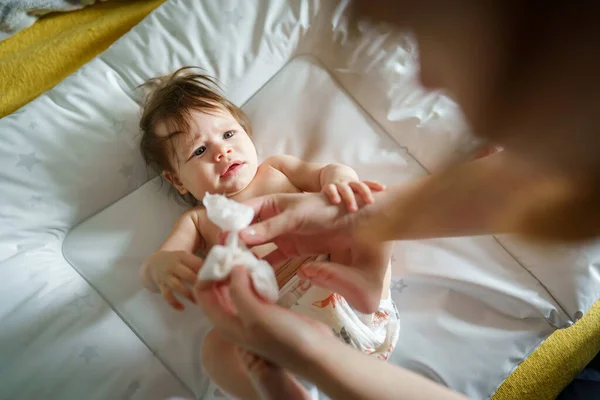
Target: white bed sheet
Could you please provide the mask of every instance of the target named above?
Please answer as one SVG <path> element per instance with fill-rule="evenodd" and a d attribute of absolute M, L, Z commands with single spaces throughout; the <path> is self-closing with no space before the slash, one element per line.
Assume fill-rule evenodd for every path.
<path fill-rule="evenodd" d="M 137 148 L 140 92 L 134 88 L 145 79 L 187 65 L 200 65 L 222 82 L 231 100 L 243 106 L 253 118 L 260 155 L 283 152 L 314 160 L 344 162 L 356 167 L 363 177 L 395 182 L 412 178 L 436 167 L 449 149 L 466 150 L 472 143 L 455 104 L 441 93 L 423 93 L 414 82 L 415 51 L 408 37 L 389 33 L 385 27 L 347 21 L 347 2 L 261 0 L 210 2 L 174 0 L 165 3 L 112 47 L 47 93 L 0 122 L 0 278 L 6 287 L 0 294 L 0 384 L 2 398 L 92 398 L 163 398 L 167 395 L 215 396 L 199 366 L 198 350 L 209 324 L 193 309 L 177 315 L 155 296 L 141 290 L 134 267 L 164 236 L 181 208 L 168 199 L 145 169 Z M 401 311 L 403 330 L 393 360 L 476 398 L 488 398 L 507 375 L 554 329 L 572 324 L 599 297 L 598 246 L 550 252 L 532 248 L 509 238 L 480 237 L 398 243 L 395 250 L 393 295 Z M 74 268 L 65 262 L 61 247 Z M 296 58 L 309 53 L 315 58 Z"/>

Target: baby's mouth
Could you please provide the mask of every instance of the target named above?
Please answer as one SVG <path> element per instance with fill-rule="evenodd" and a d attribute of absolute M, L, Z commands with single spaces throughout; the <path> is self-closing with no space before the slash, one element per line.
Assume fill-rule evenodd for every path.
<path fill-rule="evenodd" d="M 235 162 L 231 164 L 221 173 L 220 178 L 227 178 L 234 175 L 243 165 L 243 163 L 241 162 Z"/>

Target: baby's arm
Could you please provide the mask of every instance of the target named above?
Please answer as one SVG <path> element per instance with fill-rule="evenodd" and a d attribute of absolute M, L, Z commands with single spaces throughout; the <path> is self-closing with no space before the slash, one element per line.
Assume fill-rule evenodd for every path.
<path fill-rule="evenodd" d="M 349 211 L 355 211 L 359 208 L 355 198 L 355 193 L 361 196 L 365 205 L 373 202 L 371 190 L 379 191 L 384 189 L 384 186 L 378 183 L 369 181 L 361 182 L 356 172 L 348 166 L 341 164 L 331 164 L 309 163 L 292 156 L 286 155 L 272 156 L 264 162 L 277 169 L 287 176 L 291 183 L 303 191 L 308 192 L 324 192 L 333 204 L 338 204 L 344 201 Z"/>
<path fill-rule="evenodd" d="M 185 307 L 173 295 L 174 290 L 194 303 L 194 299 L 191 292 L 185 283 L 192 285 L 196 282 L 196 274 L 202 265 L 202 260 L 195 256 L 196 252 L 204 248 L 206 244 L 199 230 L 199 209 L 193 209 L 186 212 L 178 219 L 167 238 L 161 245 L 157 251 L 147 258 L 140 270 L 141 280 L 145 287 L 154 292 L 160 292 L 168 303 L 177 310 L 181 310 Z"/>

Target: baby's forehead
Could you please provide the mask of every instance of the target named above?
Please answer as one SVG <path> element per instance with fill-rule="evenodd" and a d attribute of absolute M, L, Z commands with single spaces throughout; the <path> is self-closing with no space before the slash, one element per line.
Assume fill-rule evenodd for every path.
<path fill-rule="evenodd" d="M 190 139 L 200 135 L 204 131 L 209 130 L 222 124 L 227 124 L 236 120 L 231 113 L 222 107 L 208 110 L 190 110 L 184 113 L 179 113 L 158 122 L 155 131 L 157 136 L 162 137 L 172 136 L 173 138 L 182 137 Z"/>

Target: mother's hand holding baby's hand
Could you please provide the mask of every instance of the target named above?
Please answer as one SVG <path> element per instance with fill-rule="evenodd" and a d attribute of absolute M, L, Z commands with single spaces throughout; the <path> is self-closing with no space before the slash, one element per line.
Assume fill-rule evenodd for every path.
<path fill-rule="evenodd" d="M 260 221 L 240 231 L 240 237 L 249 247 L 270 242 L 276 243 L 278 249 L 264 258 L 273 265 L 293 257 L 311 255 L 329 254 L 333 251 L 347 249 L 353 241 L 351 227 L 357 214 L 348 212 L 344 206 L 332 204 L 323 193 L 301 193 L 299 194 L 278 194 L 260 197 L 244 202 L 255 210 L 255 220 Z"/>
<path fill-rule="evenodd" d="M 337 204 L 344 203 L 349 212 L 356 212 L 359 208 L 359 203 L 357 202 L 357 198 L 361 199 L 363 204 L 369 204 L 373 203 L 373 192 L 378 192 L 384 190 L 385 186 L 379 182 L 371 181 L 343 180 L 330 183 L 326 185 L 322 188 L 322 192 L 326 195 L 332 204 Z"/>
<path fill-rule="evenodd" d="M 260 298 L 253 289 L 247 270 L 237 266 L 232 272 L 228 281 L 222 282 L 198 282 L 193 290 L 198 304 L 214 325 L 215 329 L 227 339 L 238 345 L 259 355 L 283 368 L 304 377 L 307 369 L 330 340 L 335 340 L 331 331 L 326 325 L 274 304 L 268 303 Z"/>

